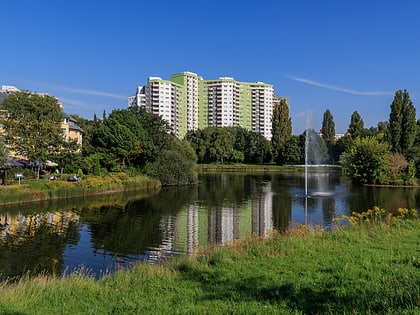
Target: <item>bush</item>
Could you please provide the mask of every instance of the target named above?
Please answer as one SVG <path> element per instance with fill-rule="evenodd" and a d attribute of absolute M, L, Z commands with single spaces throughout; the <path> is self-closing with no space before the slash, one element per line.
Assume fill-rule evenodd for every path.
<path fill-rule="evenodd" d="M 145 169 L 146 173 L 150 176 L 159 179 L 162 184 L 166 186 L 171 185 L 182 185 L 196 183 L 197 177 L 195 170 L 196 155 L 190 144 L 186 141 L 181 141 L 174 137 L 170 146 L 169 147 L 161 151 L 154 162 L 149 164 Z"/>
<path fill-rule="evenodd" d="M 16 180 L 15 179 L 16 174 L 22 174 L 25 179 L 34 179 L 35 177 L 35 172 L 31 169 L 19 167 L 16 167 L 9 169 L 7 174 L 8 180 L 8 181 L 12 180 Z"/>
<path fill-rule="evenodd" d="M 351 145 L 343 154 L 341 160 L 345 174 L 349 177 L 352 182 L 366 184 L 389 184 L 389 163 L 388 159 L 389 155 L 389 146 L 384 143 L 379 143 L 377 139 L 372 137 L 367 137 L 365 138 L 356 138 Z"/>

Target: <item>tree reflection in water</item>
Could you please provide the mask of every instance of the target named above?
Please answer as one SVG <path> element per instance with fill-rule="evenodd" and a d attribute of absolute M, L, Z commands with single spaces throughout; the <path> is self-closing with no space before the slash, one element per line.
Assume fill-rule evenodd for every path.
<path fill-rule="evenodd" d="M 73 270 L 82 265 L 97 277 L 104 271 L 110 271 L 142 261 L 160 263 L 179 253 L 194 253 L 200 247 L 246 238 L 253 234 L 267 236 L 274 230 L 285 231 L 292 221 L 328 225 L 336 215 L 348 214 L 354 211 L 364 211 L 376 205 L 395 211 L 398 207 L 418 208 L 417 189 L 393 189 L 351 186 L 343 179 L 340 173 L 323 174 L 327 189 L 336 193 L 325 196 L 315 196 L 306 200 L 303 195 L 304 179 L 302 174 L 259 173 L 255 174 L 224 173 L 220 174 L 199 174 L 200 185 L 194 186 L 165 188 L 159 191 L 129 193 L 70 200 L 38 203 L 22 206 L 3 207 L 0 211 L 0 279 L 44 271 L 50 274 L 59 274 L 66 270 Z"/>

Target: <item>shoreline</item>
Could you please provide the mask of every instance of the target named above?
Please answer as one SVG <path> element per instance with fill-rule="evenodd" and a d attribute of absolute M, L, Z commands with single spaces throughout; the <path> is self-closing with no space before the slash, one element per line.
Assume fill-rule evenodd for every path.
<path fill-rule="evenodd" d="M 0 206 L 4 206 L 17 204 L 21 204 L 51 200 L 55 200 L 114 194 L 128 191 L 161 189 L 161 183 L 157 180 L 148 178 L 144 176 L 128 177 L 127 175 L 119 173 L 104 177 L 88 177 L 80 182 L 70 183 L 63 181 L 46 181 L 40 180 L 31 182 L 27 184 L 2 186 L 0 189 Z"/>
<path fill-rule="evenodd" d="M 286 173 L 295 172 L 300 173 L 305 171 L 305 165 L 286 165 L 282 166 L 274 165 L 263 165 L 241 164 L 197 164 L 196 169 L 199 172 L 213 172 L 217 171 L 222 172 L 282 172 Z M 328 171 L 341 172 L 343 168 L 339 165 L 308 165 L 308 170 L 312 172 L 315 169 L 323 171 Z"/>

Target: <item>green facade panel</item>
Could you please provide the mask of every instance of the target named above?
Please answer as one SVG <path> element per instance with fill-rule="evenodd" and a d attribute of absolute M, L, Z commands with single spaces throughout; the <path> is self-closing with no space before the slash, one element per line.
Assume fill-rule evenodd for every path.
<path fill-rule="evenodd" d="M 229 77 L 223 77 L 213 80 L 203 80 L 203 78 L 192 72 L 182 72 L 171 76 L 169 81 L 156 78 L 152 78 L 149 82 L 153 82 L 157 81 L 168 82 L 179 89 L 178 95 L 176 100 L 176 104 L 173 104 L 177 114 L 177 125 L 176 132 L 179 138 L 184 138 L 186 134 L 189 123 L 188 121 L 192 115 L 189 115 L 188 101 L 187 98 L 192 88 L 188 83 L 190 77 L 198 85 L 194 85 L 193 92 L 198 98 L 198 105 L 195 100 L 193 110 L 198 112 L 193 115 L 195 120 L 194 128 L 203 129 L 213 124 L 210 120 L 212 101 L 219 107 L 223 107 L 222 99 L 218 99 L 217 103 L 210 98 L 211 94 L 209 87 L 212 86 L 222 85 L 225 83 L 232 83 L 234 86 L 234 106 L 235 116 L 234 123 L 248 130 L 253 130 L 253 113 L 255 114 L 253 106 L 253 89 L 268 87 L 272 88 L 272 84 L 267 84 L 260 82 L 253 83 L 237 81 Z"/>

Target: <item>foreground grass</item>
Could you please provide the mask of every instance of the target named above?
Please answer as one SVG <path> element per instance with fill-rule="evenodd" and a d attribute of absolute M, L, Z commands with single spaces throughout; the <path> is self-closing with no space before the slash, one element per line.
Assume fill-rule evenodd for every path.
<path fill-rule="evenodd" d="M 141 265 L 128 272 L 120 272 L 100 281 L 95 281 L 83 275 L 77 275 L 64 279 L 55 279 L 51 277 L 41 277 L 23 280 L 15 284 L 3 284 L 0 288 L 0 313 L 5 314 L 224 314 L 420 314 L 420 220 L 399 220 L 388 223 L 370 223 L 370 227 L 359 223 L 366 218 L 358 216 L 352 227 L 339 229 L 331 234 L 304 226 L 296 226 L 285 236 L 276 235 L 272 239 L 262 240 L 255 238 L 237 242 L 225 247 L 215 248 L 191 258 L 182 258 L 162 266 Z"/>

